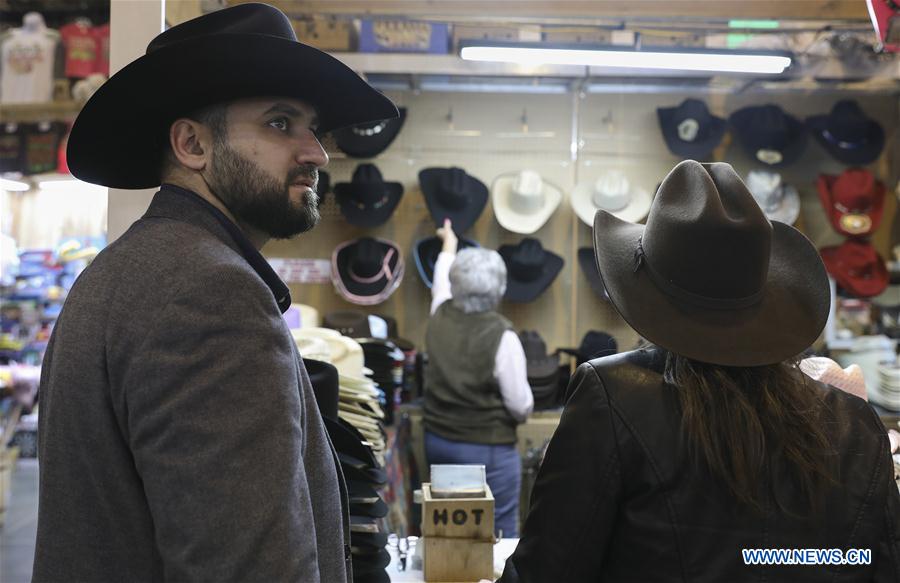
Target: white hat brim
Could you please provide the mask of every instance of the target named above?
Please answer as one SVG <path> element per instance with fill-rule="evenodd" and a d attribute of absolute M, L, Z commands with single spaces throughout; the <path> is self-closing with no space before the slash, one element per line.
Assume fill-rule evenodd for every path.
<path fill-rule="evenodd" d="M 631 200 L 626 207 L 618 211 L 610 212 L 614 217 L 627 222 L 638 223 L 646 218 L 649 213 L 652 201 L 651 195 L 645 189 L 633 187 L 631 191 Z M 593 227 L 595 214 L 599 209 L 593 202 L 593 184 L 579 183 L 573 190 L 570 196 L 570 202 L 573 209 L 580 219 L 586 224 Z"/>

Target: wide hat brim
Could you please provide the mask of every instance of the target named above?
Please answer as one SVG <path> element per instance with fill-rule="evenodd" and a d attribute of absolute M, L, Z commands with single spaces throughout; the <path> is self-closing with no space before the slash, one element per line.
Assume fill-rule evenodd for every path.
<path fill-rule="evenodd" d="M 869 266 L 868 277 L 861 277 L 853 271 L 859 267 L 848 262 L 848 246 L 858 244 L 852 241 L 845 241 L 842 245 L 826 247 L 819 251 L 828 271 L 834 278 L 838 286 L 858 298 L 869 298 L 881 294 L 888 286 L 890 279 L 886 264 L 880 254 L 874 252 L 874 261 Z"/>
<path fill-rule="evenodd" d="M 675 155 L 687 159 L 692 159 L 700 161 L 709 159 L 713 151 L 720 143 L 727 129 L 727 121 L 722 118 L 711 116 L 706 128 L 707 134 L 703 139 L 690 142 L 681 139 L 678 134 L 678 125 L 679 121 L 676 117 L 678 107 L 657 109 L 657 113 L 662 135 L 669 151 Z"/>
<path fill-rule="evenodd" d="M 443 241 L 438 237 L 434 236 L 419 240 L 415 245 L 413 252 L 414 261 L 419 275 L 425 285 L 430 289 L 433 285 L 433 279 L 434 267 L 438 256 L 442 249 Z M 458 251 L 468 248 L 479 247 L 481 246 L 473 240 L 459 237 L 458 240 Z"/>
<path fill-rule="evenodd" d="M 577 251 L 579 265 L 594 293 L 603 300 L 609 301 L 609 297 L 606 291 L 599 273 L 594 255 L 594 249 L 591 247 L 581 247 Z"/>
<path fill-rule="evenodd" d="M 543 203 L 541 207 L 529 213 L 519 212 L 511 207 L 510 198 L 517 174 L 507 174 L 496 178 L 491 189 L 491 201 L 495 216 L 498 222 L 504 229 L 521 234 L 532 234 L 541 228 L 549 219 L 558 207 L 562 199 L 562 190 L 554 185 L 546 182 L 542 184 Z"/>
<path fill-rule="evenodd" d="M 509 266 L 511 257 L 517 246 L 513 245 L 504 245 L 497 249 L 507 266 L 507 286 L 504 298 L 509 301 L 523 303 L 532 302 L 550 286 L 564 266 L 563 258 L 545 249 L 540 273 L 535 279 L 526 281 L 516 278 L 510 271 Z"/>
<path fill-rule="evenodd" d="M 594 220 L 594 245 L 598 268 L 613 305 L 628 324 L 640 335 L 660 347 L 693 360 L 725 366 L 759 366 L 777 363 L 797 355 L 813 344 L 825 326 L 830 308 L 830 293 L 826 271 L 816 249 L 809 240 L 794 228 L 779 222 L 772 223 L 771 252 L 767 280 L 761 300 L 751 307 L 727 310 L 705 309 L 675 300 L 657 287 L 644 268 L 635 269 L 635 255 L 645 227 L 620 220 L 609 213 L 600 210 Z"/>
<path fill-rule="evenodd" d="M 346 183 L 337 183 L 334 188 L 335 197 L 339 204 L 342 215 L 351 225 L 368 228 L 379 226 L 383 224 L 390 218 L 397 207 L 403 195 L 403 185 L 398 182 L 383 182 L 386 200 L 379 208 L 364 204 L 360 206 L 358 200 L 354 196 L 356 192 L 366 187 L 360 184 Z"/>
<path fill-rule="evenodd" d="M 465 176 L 467 197 L 466 205 L 459 209 L 455 209 L 445 206 L 437 195 L 438 186 L 443 175 L 448 172 L 449 168 L 427 168 L 419 172 L 419 183 L 428 208 L 437 229 L 442 227 L 445 218 L 450 219 L 455 233 L 463 233 L 472 227 L 481 215 L 486 205 L 488 198 L 488 187 L 477 179 L 469 175 Z"/>
<path fill-rule="evenodd" d="M 589 226 L 593 226 L 594 216 L 599 209 L 593 201 L 594 188 L 592 184 L 583 182 L 576 185 L 570 196 L 571 206 L 580 219 Z M 652 200 L 650 193 L 643 189 L 633 187 L 631 191 L 632 198 L 626 207 L 612 213 L 618 218 L 625 221 L 635 223 L 642 221 L 646 218 L 651 208 Z"/>
<path fill-rule="evenodd" d="M 848 165 L 867 165 L 878 159 L 884 147 L 885 139 L 884 130 L 878 122 L 871 120 L 867 123 L 867 139 L 865 143 L 853 148 L 842 148 L 839 143 L 828 140 L 825 134 L 827 130 L 830 115 L 818 115 L 807 118 L 807 124 L 816 140 L 835 160 Z"/>
<path fill-rule="evenodd" d="M 336 145 L 350 157 L 365 159 L 373 158 L 387 149 L 397 136 L 402 128 L 406 117 L 406 108 L 400 107 L 399 116 L 386 120 L 382 131 L 368 135 L 360 135 L 351 127 L 342 128 L 333 132 Z"/>
<path fill-rule="evenodd" d="M 83 181 L 115 188 L 134 189 L 151 188 L 159 185 L 162 156 L 168 140 L 168 124 L 198 108 L 215 103 L 250 97 L 289 97 L 307 102 L 317 109 L 320 133 L 368 121 L 397 117 L 398 111 L 394 104 L 340 61 L 322 51 L 295 41 L 263 34 L 219 34 L 199 36 L 166 46 L 140 57 L 115 74 L 98 89 L 82 109 L 73 126 L 67 146 L 67 161 L 72 174 Z"/>

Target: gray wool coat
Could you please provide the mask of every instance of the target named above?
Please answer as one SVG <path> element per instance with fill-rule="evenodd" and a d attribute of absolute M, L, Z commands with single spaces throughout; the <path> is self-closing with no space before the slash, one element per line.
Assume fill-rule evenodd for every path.
<path fill-rule="evenodd" d="M 123 236 L 101 252 L 77 280 L 53 331 L 41 372 L 39 430 L 40 498 L 33 581 L 293 581 L 330 583 L 350 580 L 348 505 L 346 491 L 304 367 L 269 286 L 247 260 L 233 238 L 197 195 L 163 186 L 146 213 Z"/>

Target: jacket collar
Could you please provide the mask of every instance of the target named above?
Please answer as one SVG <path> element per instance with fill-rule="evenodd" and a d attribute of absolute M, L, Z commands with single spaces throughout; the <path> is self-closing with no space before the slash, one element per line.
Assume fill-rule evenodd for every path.
<path fill-rule="evenodd" d="M 252 244 L 236 224 L 217 208 L 192 191 L 170 184 L 164 184 L 154 197 L 143 218 L 163 217 L 191 224 L 205 229 L 244 258 L 270 289 L 282 314 L 291 306 L 290 290 L 274 271 L 266 260 Z"/>

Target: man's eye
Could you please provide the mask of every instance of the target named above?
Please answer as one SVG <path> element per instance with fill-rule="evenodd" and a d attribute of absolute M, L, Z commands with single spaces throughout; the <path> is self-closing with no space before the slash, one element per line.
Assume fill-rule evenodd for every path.
<path fill-rule="evenodd" d="M 279 117 L 269 122 L 270 126 L 281 131 L 289 131 L 289 122 L 287 118 L 283 117 Z"/>

